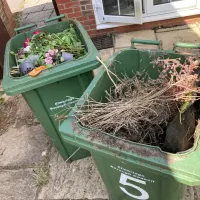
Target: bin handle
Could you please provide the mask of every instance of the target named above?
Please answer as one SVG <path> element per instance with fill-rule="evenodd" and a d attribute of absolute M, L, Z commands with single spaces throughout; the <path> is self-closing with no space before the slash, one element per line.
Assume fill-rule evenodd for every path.
<path fill-rule="evenodd" d="M 31 24 L 30 24 L 17 28 L 14 29 L 17 35 L 18 33 L 19 35 L 20 31 L 34 27 L 36 27 L 36 25 L 37 24 L 33 23 Z"/>
<path fill-rule="evenodd" d="M 62 18 L 65 18 L 67 16 L 64 14 L 50 18 L 46 19 L 45 22 L 46 23 L 48 23 Z"/>
<path fill-rule="evenodd" d="M 177 43 L 174 43 L 173 47 L 173 51 L 175 51 L 177 47 L 184 48 L 199 49 L 200 49 L 200 44 L 185 43 L 179 42 L 175 42 Z"/>
<path fill-rule="evenodd" d="M 158 40 L 147 40 L 137 39 L 133 38 L 131 41 L 132 47 L 135 48 L 134 44 L 136 43 L 141 44 L 154 45 L 158 45 L 160 50 L 161 48 L 162 50 L 162 41 Z"/>

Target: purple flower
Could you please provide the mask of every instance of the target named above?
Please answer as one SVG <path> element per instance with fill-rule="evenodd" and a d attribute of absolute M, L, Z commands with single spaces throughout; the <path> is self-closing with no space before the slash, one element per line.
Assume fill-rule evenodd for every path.
<path fill-rule="evenodd" d="M 22 47 L 18 52 L 18 58 L 19 60 L 21 56 L 24 52 L 24 51 Z"/>
<path fill-rule="evenodd" d="M 51 56 L 53 56 L 57 54 L 58 53 L 58 49 L 52 49 L 54 50 L 49 49 L 48 52 L 50 55 Z"/>
<path fill-rule="evenodd" d="M 47 58 L 51 56 L 49 55 L 51 54 L 47 53 L 45 55 Z"/>
<path fill-rule="evenodd" d="M 45 59 L 46 64 L 52 64 L 53 62 L 52 57 L 49 57 Z"/>
<path fill-rule="evenodd" d="M 48 53 L 52 56 L 55 55 L 55 51 L 50 49 L 49 51 L 48 49 Z"/>

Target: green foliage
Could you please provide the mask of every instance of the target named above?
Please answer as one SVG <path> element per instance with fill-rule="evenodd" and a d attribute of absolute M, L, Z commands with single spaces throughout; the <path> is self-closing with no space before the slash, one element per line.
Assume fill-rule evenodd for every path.
<path fill-rule="evenodd" d="M 31 54 L 35 55 L 42 54 L 41 57 L 45 58 L 45 53 L 47 53 L 49 49 L 57 49 L 60 51 L 65 51 L 74 55 L 74 58 L 78 58 L 84 55 L 85 55 L 86 52 L 84 47 L 75 30 L 72 25 L 71 25 L 69 29 L 67 29 L 60 33 L 56 33 L 51 34 L 44 32 L 42 32 L 38 34 L 33 36 L 31 42 L 29 43 L 31 46 Z"/>
<path fill-rule="evenodd" d="M 0 98 L 0 103 L 1 105 L 4 101 L 4 100 L 1 96 Z"/>
<path fill-rule="evenodd" d="M 0 103 L 1 105 L 4 101 L 4 98 L 3 100 L 2 96 L 4 93 L 4 91 L 0 91 Z"/>
<path fill-rule="evenodd" d="M 62 32 L 58 33 L 38 32 L 38 34 L 33 34 L 29 41 L 27 42 L 28 48 L 20 48 L 17 53 L 16 53 L 12 51 L 9 53 L 14 56 L 16 61 L 16 66 L 13 66 L 11 70 L 11 75 L 15 77 L 17 77 L 23 75 L 20 71 L 20 64 L 24 62 L 25 61 L 29 61 L 33 63 L 35 67 L 43 66 L 44 65 L 48 67 L 53 67 L 65 61 L 63 60 L 62 56 L 62 52 L 66 52 L 72 54 L 73 54 L 73 59 L 77 59 L 82 57 L 86 54 L 86 50 L 72 24 L 70 24 L 70 27 Z M 51 56 L 52 58 L 52 62 L 50 63 L 45 60 L 47 58 L 46 53 L 50 50 L 56 50 L 55 54 Z"/>

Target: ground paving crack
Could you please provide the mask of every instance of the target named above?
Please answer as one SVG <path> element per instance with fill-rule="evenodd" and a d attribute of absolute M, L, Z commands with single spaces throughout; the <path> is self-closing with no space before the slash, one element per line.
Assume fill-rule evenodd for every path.
<path fill-rule="evenodd" d="M 34 165 L 29 165 L 15 166 L 0 166 L 0 170 L 14 170 L 29 169 L 33 169 L 38 167 L 37 164 L 32 164 Z"/>

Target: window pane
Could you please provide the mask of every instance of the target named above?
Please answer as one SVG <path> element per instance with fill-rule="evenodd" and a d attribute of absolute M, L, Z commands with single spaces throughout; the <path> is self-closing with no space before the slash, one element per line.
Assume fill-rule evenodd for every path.
<path fill-rule="evenodd" d="M 105 15 L 112 15 L 129 16 L 133 16 L 135 15 L 134 8 L 134 0 L 103 0 L 103 4 L 104 10 Z"/>
<path fill-rule="evenodd" d="M 131 16 L 135 16 L 134 5 L 134 1 L 132 0 L 122 0 L 118 1 L 120 2 L 120 14 L 126 16 L 124 15 Z"/>
<path fill-rule="evenodd" d="M 105 15 L 119 15 L 118 2 L 117 0 L 103 0 L 104 11 Z"/>
<path fill-rule="evenodd" d="M 154 0 L 154 5 L 158 5 L 168 3 L 179 1 L 184 1 L 182 0 Z"/>

